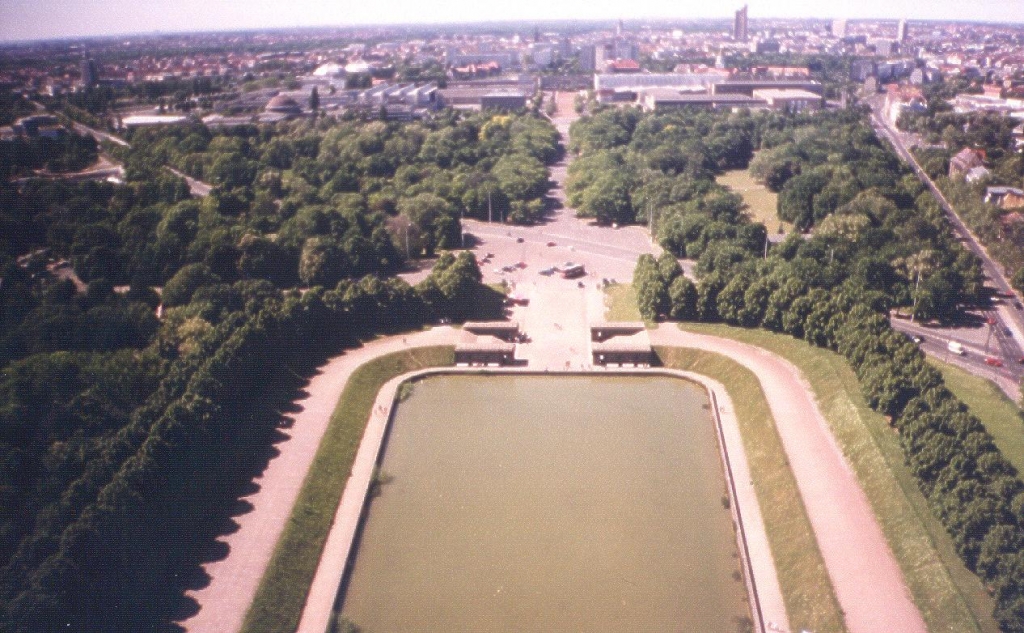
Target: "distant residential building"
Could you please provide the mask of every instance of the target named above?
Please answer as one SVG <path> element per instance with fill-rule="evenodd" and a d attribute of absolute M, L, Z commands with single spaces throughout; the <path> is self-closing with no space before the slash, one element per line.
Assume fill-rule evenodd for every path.
<path fill-rule="evenodd" d="M 987 112 L 1013 116 L 1017 111 L 1024 111 L 1024 104 L 1016 100 L 1011 100 L 985 95 L 975 95 L 961 94 L 950 101 L 954 111 L 958 113 Z"/>
<path fill-rule="evenodd" d="M 949 177 L 964 176 L 971 170 L 975 168 L 983 165 L 985 154 L 983 150 L 977 150 L 970 148 L 965 148 L 950 159 L 949 173 Z"/>
<path fill-rule="evenodd" d="M 594 72 L 596 69 L 596 47 L 593 45 L 585 45 L 580 48 L 578 55 L 578 59 L 579 67 L 582 72 Z"/>
<path fill-rule="evenodd" d="M 837 38 L 841 39 L 846 37 L 847 33 L 847 19 L 834 19 L 832 22 L 832 35 Z"/>
<path fill-rule="evenodd" d="M 977 182 L 986 178 L 992 173 L 985 166 L 978 166 L 969 170 L 965 175 L 966 182 L 971 183 Z"/>
<path fill-rule="evenodd" d="M 534 65 L 538 67 L 546 67 L 551 65 L 557 58 L 557 54 L 556 47 L 552 44 L 542 44 L 534 43 L 529 48 Z"/>
<path fill-rule="evenodd" d="M 467 66 L 471 64 L 485 64 L 489 62 L 495 62 L 502 68 L 511 68 L 518 67 L 519 63 L 519 55 L 516 51 L 502 52 L 460 52 L 453 49 L 448 49 L 445 58 L 446 64 L 451 67 L 456 67 Z"/>
<path fill-rule="evenodd" d="M 611 73 L 639 73 L 641 69 L 639 64 L 637 61 L 630 59 L 617 59 L 607 63 L 606 70 Z"/>
<path fill-rule="evenodd" d="M 809 79 L 810 75 L 810 70 L 805 66 L 762 66 L 751 68 L 751 75 L 755 78 L 787 79 L 802 78 Z"/>
<path fill-rule="evenodd" d="M 876 54 L 882 56 L 886 56 L 894 55 L 899 49 L 899 45 L 897 41 L 886 39 L 877 39 L 872 41 L 872 44 L 875 48 Z"/>
<path fill-rule="evenodd" d="M 734 20 L 733 39 L 737 41 L 748 41 L 748 6 L 744 5 L 742 8 L 736 11 Z"/>
<path fill-rule="evenodd" d="M 451 73 L 452 77 L 457 80 L 463 80 L 480 79 L 500 75 L 502 68 L 497 62 L 493 61 L 482 63 L 473 63 L 465 66 L 451 67 Z"/>
<path fill-rule="evenodd" d="M 637 46 L 633 42 L 618 39 L 611 45 L 611 52 L 615 60 L 637 60 L 639 53 Z"/>
<path fill-rule="evenodd" d="M 1023 123 L 1012 130 L 1012 136 L 1014 140 L 1015 144 L 1015 149 L 1019 150 L 1024 148 L 1024 123 Z"/>
<path fill-rule="evenodd" d="M 999 84 L 991 84 L 987 83 L 983 85 L 983 94 L 988 97 L 1001 98 L 1003 90 L 1003 86 Z"/>
<path fill-rule="evenodd" d="M 326 78 L 335 77 L 342 77 L 345 73 L 345 68 L 339 64 L 334 62 L 330 62 L 317 67 L 312 74 L 315 77 L 322 77 Z"/>
<path fill-rule="evenodd" d="M 852 81 L 863 82 L 869 77 L 875 76 L 876 65 L 874 61 L 869 59 L 854 59 L 851 63 L 850 77 Z"/>
<path fill-rule="evenodd" d="M 986 189 L 986 195 L 984 199 L 986 203 L 992 204 L 1002 209 L 1015 209 L 1024 208 L 1024 190 L 1015 187 L 1001 186 L 991 186 Z"/>
<path fill-rule="evenodd" d="M 781 46 L 779 42 L 775 40 L 762 40 L 756 39 L 751 45 L 751 52 L 758 54 L 770 54 L 779 53 L 781 49 Z"/>
<path fill-rule="evenodd" d="M 895 125 L 904 112 L 927 112 L 927 103 L 920 88 L 912 85 L 906 85 L 888 84 L 883 110 L 890 122 Z"/>

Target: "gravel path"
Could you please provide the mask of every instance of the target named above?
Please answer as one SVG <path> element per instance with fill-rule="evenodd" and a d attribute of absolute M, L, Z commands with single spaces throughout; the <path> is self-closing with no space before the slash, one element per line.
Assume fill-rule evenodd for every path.
<path fill-rule="evenodd" d="M 844 457 L 814 399 L 810 387 L 794 365 L 765 350 L 727 339 L 683 332 L 673 325 L 666 325 L 651 332 L 652 344 L 689 347 L 722 354 L 738 362 L 758 376 L 775 420 L 783 445 L 849 629 L 850 633 L 873 633 L 881 631 L 899 631 L 903 633 L 925 633 L 927 628 L 906 587 L 903 575 L 877 523 L 874 513 L 849 464 Z"/>

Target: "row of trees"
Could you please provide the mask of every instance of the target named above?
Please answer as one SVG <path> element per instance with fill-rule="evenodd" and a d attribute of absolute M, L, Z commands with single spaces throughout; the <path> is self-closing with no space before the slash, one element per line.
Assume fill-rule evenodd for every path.
<path fill-rule="evenodd" d="M 269 457 L 282 414 L 300 381 L 326 355 L 378 333 L 405 331 L 440 319 L 493 318 L 501 315 L 501 296 L 483 285 L 472 255 L 440 252 L 459 243 L 467 190 L 478 214 L 487 210 L 486 183 L 493 183 L 492 205 L 529 204 L 547 191 L 543 165 L 557 154 L 549 124 L 530 117 L 452 117 L 404 125 L 322 121 L 213 133 L 197 126 L 138 133 L 124 151 L 127 184 L 30 181 L 22 186 L 0 185 L 0 630 L 157 630 L 191 607 L 182 592 L 202 580 L 199 563 L 216 555 L 214 538 L 230 526 L 230 507 Z M 407 258 L 440 251 L 433 273 L 415 289 L 392 275 Z M 163 167 L 199 165 L 201 175 L 219 183 L 214 194 L 193 200 L 185 183 Z M 62 257 L 87 285 L 82 293 L 45 266 Z M 18 256 L 41 249 L 36 257 L 16 263 Z"/>
<path fill-rule="evenodd" d="M 148 345 L 140 350 L 87 355 L 59 352 L 33 355 L 0 371 L 0 476 L 4 503 L 0 521 L 3 538 L 0 628 L 12 631 L 139 631 L 162 626 L 183 608 L 182 592 L 195 581 L 199 564 L 209 556 L 213 539 L 223 530 L 233 500 L 268 457 L 283 406 L 294 396 L 297 375 L 306 375 L 326 356 L 377 333 L 403 331 L 440 318 L 493 317 L 468 308 L 477 304 L 501 311 L 500 296 L 480 284 L 481 274 L 471 253 L 441 255 L 431 275 L 415 289 L 399 279 L 372 276 L 340 282 L 335 288 L 283 293 L 265 281 L 241 281 L 228 285 L 211 278 L 194 288 L 186 303 L 169 310 Z"/>
<path fill-rule="evenodd" d="M 950 238 L 941 215 L 925 197 L 919 197 L 900 169 L 870 187 L 856 191 L 850 200 L 817 223 L 813 236 L 792 235 L 770 248 L 755 249 L 740 238 L 743 221 L 702 244 L 696 267 L 698 283 L 684 278 L 671 250 L 657 260 L 645 255 L 638 262 L 633 279 L 643 317 L 722 322 L 786 333 L 845 355 L 856 373 L 869 406 L 889 417 L 899 432 L 906 460 L 936 516 L 943 522 L 965 564 L 993 589 L 996 600 L 995 616 L 1005 631 L 1024 632 L 1024 485 L 977 419 L 945 388 L 940 374 L 926 363 L 919 348 L 889 326 L 888 313 L 893 306 L 910 304 L 918 314 L 940 316 L 978 298 L 981 280 L 978 262 Z M 779 129 L 781 136 L 795 139 L 822 138 L 813 128 L 834 129 L 836 113 L 792 120 Z M 853 182 L 868 182 L 861 168 L 878 178 L 875 151 L 870 149 L 844 165 Z M 869 130 L 866 120 L 848 121 L 842 124 Z M 800 173 L 815 170 L 802 160 L 794 164 Z"/>

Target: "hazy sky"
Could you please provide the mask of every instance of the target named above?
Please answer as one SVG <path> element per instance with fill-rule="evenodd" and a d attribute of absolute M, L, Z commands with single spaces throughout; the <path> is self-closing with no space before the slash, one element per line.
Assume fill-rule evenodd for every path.
<path fill-rule="evenodd" d="M 423 22 L 439 23 L 501 20 L 677 18 L 726 18 L 747 1 L 751 20 L 761 17 L 862 17 L 1014 22 L 1024 22 L 1024 0 L 730 0 L 715 2 L 699 0 L 290 0 L 0 0 L 0 41 L 129 33 L 228 30 L 288 26 L 337 26 Z"/>

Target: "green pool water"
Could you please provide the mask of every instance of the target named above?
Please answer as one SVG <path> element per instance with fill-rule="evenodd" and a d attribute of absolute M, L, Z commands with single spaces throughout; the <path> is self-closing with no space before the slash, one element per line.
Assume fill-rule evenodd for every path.
<path fill-rule="evenodd" d="M 370 505 L 355 559 L 342 595 L 342 614 L 366 633 L 626 631 L 738 631 L 749 616 L 730 513 L 723 502 L 726 489 L 706 392 L 694 383 L 668 377 L 439 376 L 420 381 L 397 409 L 383 457 L 384 483 Z"/>

